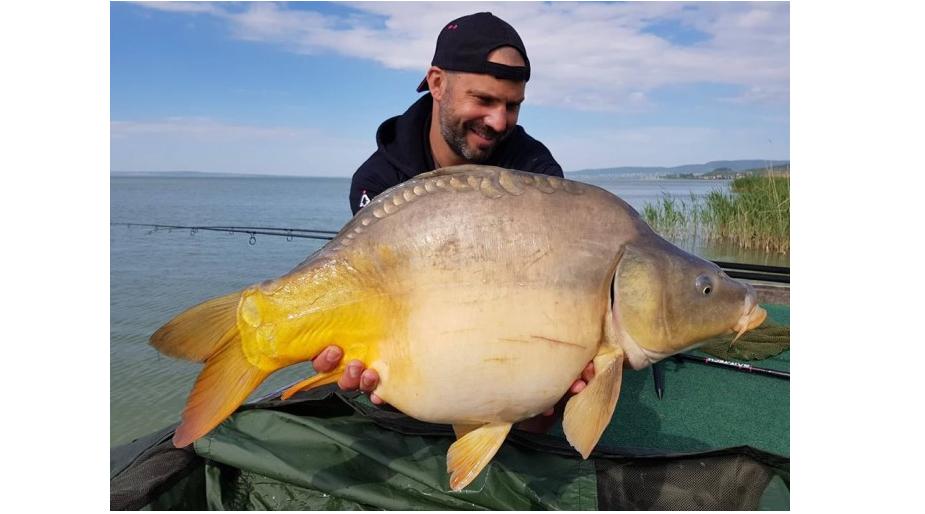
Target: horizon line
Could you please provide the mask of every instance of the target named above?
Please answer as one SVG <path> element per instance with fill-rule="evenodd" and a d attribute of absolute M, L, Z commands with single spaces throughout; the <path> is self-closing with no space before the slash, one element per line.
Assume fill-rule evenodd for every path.
<path fill-rule="evenodd" d="M 213 175 L 228 175 L 257 177 L 314 178 L 349 178 L 353 175 L 315 175 L 272 173 L 242 172 L 218 171 L 185 170 L 181 169 L 177 170 L 111 170 L 109 174 L 159 174 L 178 173 Z M 625 168 L 656 169 L 667 169 L 690 166 L 700 166 L 715 162 L 756 161 L 762 161 L 770 163 L 790 163 L 790 159 L 718 159 L 700 163 L 689 163 L 670 166 L 660 165 L 619 165 L 591 168 L 584 168 L 573 170 L 563 170 L 563 173 L 572 173 L 601 170 Z"/>

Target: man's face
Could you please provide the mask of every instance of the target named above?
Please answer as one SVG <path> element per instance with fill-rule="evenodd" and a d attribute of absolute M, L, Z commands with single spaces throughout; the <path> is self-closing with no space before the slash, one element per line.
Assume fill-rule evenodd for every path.
<path fill-rule="evenodd" d="M 498 79 L 489 75 L 466 73 L 449 73 L 445 92 L 440 102 L 440 130 L 444 139 L 453 151 L 468 161 L 474 163 L 483 162 L 489 158 L 499 143 L 509 135 L 517 123 L 520 106 L 524 99 L 525 83 Z"/>

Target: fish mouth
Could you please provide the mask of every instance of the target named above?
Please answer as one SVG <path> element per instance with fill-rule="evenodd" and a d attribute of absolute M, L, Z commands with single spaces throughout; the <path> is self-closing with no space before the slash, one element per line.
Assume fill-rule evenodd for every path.
<path fill-rule="evenodd" d="M 732 341 L 733 344 L 747 331 L 755 328 L 763 323 L 767 316 L 767 311 L 758 305 L 755 295 L 751 293 L 746 298 L 744 313 L 738 320 L 732 329 L 737 334 Z"/>

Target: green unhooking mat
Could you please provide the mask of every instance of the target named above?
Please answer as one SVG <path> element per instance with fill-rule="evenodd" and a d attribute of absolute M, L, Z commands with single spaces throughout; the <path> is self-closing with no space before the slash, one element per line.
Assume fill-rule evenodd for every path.
<path fill-rule="evenodd" d="M 650 370 L 626 371 L 617 412 L 594 453 L 586 462 L 562 439 L 560 426 L 545 436 L 514 430 L 484 472 L 462 492 L 450 492 L 445 466 L 447 449 L 455 438 L 449 427 L 415 421 L 395 411 L 375 408 L 364 397 L 341 393 L 330 387 L 299 395 L 286 402 L 276 400 L 247 405 L 191 448 L 175 449 L 170 442 L 174 426 L 111 451 L 111 509 L 257 510 L 484 509 L 788 510 L 789 504 L 789 381 L 692 364 L 667 362 L 664 400 L 656 399 Z M 788 351 L 752 364 L 789 370 Z M 787 308 L 768 309 L 778 323 L 789 324 Z"/>

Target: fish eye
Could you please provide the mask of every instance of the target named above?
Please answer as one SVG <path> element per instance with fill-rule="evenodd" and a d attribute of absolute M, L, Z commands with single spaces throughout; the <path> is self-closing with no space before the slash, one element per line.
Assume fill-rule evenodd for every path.
<path fill-rule="evenodd" d="M 700 275 L 697 279 L 695 285 L 700 292 L 704 296 L 708 296 L 712 293 L 713 287 L 712 281 L 708 276 L 704 275 Z"/>

